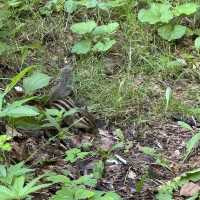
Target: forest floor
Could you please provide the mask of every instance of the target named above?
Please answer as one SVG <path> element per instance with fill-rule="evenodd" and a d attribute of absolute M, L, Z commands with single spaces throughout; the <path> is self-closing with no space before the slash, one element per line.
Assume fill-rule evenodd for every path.
<path fill-rule="evenodd" d="M 37 65 L 55 79 L 65 59 L 73 60 L 74 74 L 74 90 L 77 99 L 82 101 L 87 105 L 90 112 L 102 123 L 99 127 L 98 137 L 86 132 L 77 135 L 71 132 L 70 136 L 63 139 L 45 132 L 34 135 L 21 132 L 12 139 L 12 151 L 6 155 L 7 163 L 13 163 L 25 160 L 27 165 L 36 169 L 36 175 L 47 170 L 51 170 L 61 173 L 65 170 L 69 171 L 71 178 L 76 179 L 81 176 L 90 173 L 95 162 L 102 159 L 105 163 L 104 172 L 95 189 L 106 191 L 115 191 L 125 200 L 150 200 L 155 199 L 159 186 L 171 180 L 185 172 L 200 168 L 200 157 L 198 145 L 184 161 L 186 143 L 194 134 L 198 133 L 200 126 L 199 104 L 200 64 L 199 52 L 193 48 L 194 37 L 184 38 L 174 42 L 164 42 L 151 27 L 142 25 L 137 19 L 138 5 L 131 1 L 131 6 L 119 8 L 109 13 L 103 13 L 97 16 L 92 12 L 85 13 L 84 20 L 91 16 L 98 19 L 98 23 L 105 23 L 116 19 L 121 26 L 114 36 L 118 41 L 108 53 L 90 53 L 86 55 L 75 55 L 70 52 L 70 48 L 76 37 L 71 33 L 69 28 L 72 23 L 80 21 L 79 13 L 72 17 L 62 12 L 54 12 L 49 16 L 30 15 L 24 20 L 25 26 L 21 34 L 16 34 L 9 43 L 28 47 L 19 52 L 13 53 L 13 56 L 0 54 L 1 85 L 5 86 L 8 82 L 6 81 L 26 66 Z M 88 143 L 93 145 L 88 150 L 97 153 L 72 163 L 66 162 L 64 153 L 71 148 L 79 148 Z M 34 200 L 48 199 L 58 188 L 52 187 L 34 194 Z M 166 110 L 166 90 L 169 86 L 172 91 L 170 102 Z M 174 200 L 185 199 L 180 193 L 180 187 L 174 193 Z M 143 147 L 149 147 L 157 152 L 152 155 L 144 152 Z M 192 131 L 180 126 L 179 120 L 192 126 Z M 96 142 L 106 151 L 102 153 L 97 152 Z M 6 133 L 11 129 L 7 126 Z M 20 20 L 20 17 L 15 20 Z"/>

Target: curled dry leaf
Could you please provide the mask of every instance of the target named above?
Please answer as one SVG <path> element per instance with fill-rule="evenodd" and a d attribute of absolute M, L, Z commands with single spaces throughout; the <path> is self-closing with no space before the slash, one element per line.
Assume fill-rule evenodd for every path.
<path fill-rule="evenodd" d="M 190 197 L 194 195 L 196 193 L 200 191 L 200 186 L 197 184 L 191 182 L 187 182 L 189 183 L 184 184 L 181 189 L 180 191 L 180 195 L 183 196 Z"/>

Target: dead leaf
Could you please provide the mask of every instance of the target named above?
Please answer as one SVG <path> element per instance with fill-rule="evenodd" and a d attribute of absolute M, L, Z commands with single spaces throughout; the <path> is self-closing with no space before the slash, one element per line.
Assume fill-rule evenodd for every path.
<path fill-rule="evenodd" d="M 114 143 L 111 138 L 105 137 L 101 137 L 100 141 L 100 145 L 99 148 L 105 151 L 109 151 L 112 147 Z"/>
<path fill-rule="evenodd" d="M 191 182 L 184 184 L 181 189 L 180 191 L 180 195 L 182 196 L 189 197 L 193 196 L 194 194 L 200 191 L 200 186 L 197 184 L 195 184 Z"/>

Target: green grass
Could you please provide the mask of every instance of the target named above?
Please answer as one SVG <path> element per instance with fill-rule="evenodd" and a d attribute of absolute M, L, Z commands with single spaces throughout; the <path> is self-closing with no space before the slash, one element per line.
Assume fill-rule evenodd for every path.
<path fill-rule="evenodd" d="M 18 46 L 29 46 L 28 50 L 22 48 L 11 56 L 1 56 L 1 62 L 6 63 L 13 67 L 32 64 L 38 64 L 52 75 L 56 77 L 57 72 L 59 68 L 63 63 L 64 57 L 71 57 L 70 52 L 70 47 L 73 42 L 72 36 L 69 28 L 72 23 L 92 17 L 98 20 L 99 23 L 117 20 L 120 24 L 120 28 L 117 34 L 117 44 L 113 47 L 109 53 L 99 55 L 93 54 L 76 58 L 77 62 L 75 68 L 75 86 L 76 94 L 78 99 L 84 98 L 86 103 L 92 111 L 99 115 L 107 117 L 113 120 L 117 123 L 126 121 L 130 122 L 145 119 L 151 120 L 151 117 L 159 117 L 163 119 L 167 114 L 163 113 L 165 105 L 164 99 L 166 87 L 170 86 L 174 91 L 174 98 L 178 100 L 169 108 L 169 113 L 180 112 L 186 114 L 190 114 L 191 110 L 183 108 L 189 106 L 198 106 L 199 100 L 198 91 L 192 92 L 193 88 L 186 85 L 181 93 L 189 94 L 180 99 L 179 95 L 176 91 L 179 81 L 184 79 L 189 83 L 197 84 L 199 80 L 199 71 L 197 66 L 194 70 L 194 65 L 199 62 L 197 51 L 188 51 L 181 42 L 175 43 L 165 42 L 157 36 L 152 27 L 143 25 L 138 21 L 137 16 L 138 9 L 143 5 L 133 1 L 128 1 L 126 5 L 119 9 L 115 9 L 109 13 L 94 15 L 94 12 L 86 12 L 83 8 L 80 12 L 84 17 L 76 16 L 72 19 L 61 12 L 48 17 L 41 17 L 37 11 L 32 9 L 32 15 L 21 19 L 19 15 L 17 22 L 25 22 L 20 31 L 13 36 L 9 42 Z M 109 58 L 111 63 L 117 59 L 117 66 L 109 76 L 105 74 L 106 68 L 105 59 Z M 188 63 L 184 66 L 177 64 L 177 59 L 183 59 Z M 188 103 L 187 98 L 192 100 Z"/>

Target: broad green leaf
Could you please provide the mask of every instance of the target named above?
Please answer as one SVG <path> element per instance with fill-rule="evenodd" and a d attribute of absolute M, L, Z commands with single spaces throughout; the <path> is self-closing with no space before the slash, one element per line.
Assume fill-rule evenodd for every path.
<path fill-rule="evenodd" d="M 4 92 L 5 96 L 8 92 L 10 92 L 11 89 L 24 77 L 26 73 L 30 72 L 35 66 L 31 66 L 27 67 L 11 79 L 11 80 L 10 84 L 7 85 L 5 90 Z"/>
<path fill-rule="evenodd" d="M 22 1 L 18 0 L 9 0 L 8 3 L 9 6 L 12 7 L 17 7 L 21 5 L 22 3 Z"/>
<path fill-rule="evenodd" d="M 30 95 L 32 95 L 35 91 L 44 87 L 48 85 L 51 78 L 46 74 L 44 74 L 40 72 L 36 72 L 34 73 L 30 76 L 24 79 L 23 82 L 23 86 L 25 90 L 25 94 Z"/>
<path fill-rule="evenodd" d="M 157 154 L 155 149 L 148 147 L 141 147 L 140 150 L 145 154 L 153 157 Z"/>
<path fill-rule="evenodd" d="M 200 49 L 200 37 L 197 37 L 195 40 L 195 47 L 198 49 Z"/>
<path fill-rule="evenodd" d="M 139 11 L 138 17 L 141 22 L 146 22 L 150 24 L 155 24 L 159 22 L 166 23 L 168 23 L 173 17 L 173 15 L 171 11 L 170 10 L 170 5 L 168 4 L 152 3 L 149 9 L 143 9 Z"/>
<path fill-rule="evenodd" d="M 10 143 L 6 143 L 8 142 L 10 142 L 8 141 L 12 139 L 10 136 L 6 135 L 0 135 L 0 149 L 3 151 L 10 151 L 11 149 L 12 148 Z"/>
<path fill-rule="evenodd" d="M 72 30 L 72 32 L 79 34 L 84 34 L 92 32 L 94 28 L 96 28 L 97 25 L 96 22 L 91 20 L 91 21 L 76 23 L 72 25 L 70 29 Z"/>
<path fill-rule="evenodd" d="M 165 25 L 159 28 L 158 30 L 158 34 L 164 39 L 170 41 L 182 38 L 185 35 L 186 31 L 186 27 L 181 25 L 177 25 L 167 24 L 169 25 Z"/>
<path fill-rule="evenodd" d="M 115 40 L 112 40 L 108 38 L 106 38 L 102 41 L 100 41 L 95 44 L 93 48 L 93 51 L 102 52 L 104 52 L 110 49 L 116 42 Z"/>
<path fill-rule="evenodd" d="M 18 107 L 32 100 L 38 98 L 34 96 L 32 97 L 25 98 L 21 100 L 17 100 L 12 103 L 13 104 L 9 104 L 5 107 L 8 108 L 9 106 L 10 110 L 12 108 Z"/>
<path fill-rule="evenodd" d="M 113 22 L 115 23 L 110 23 L 107 25 L 103 25 L 96 27 L 92 33 L 94 35 L 110 34 L 114 33 L 117 29 L 118 29 L 119 25 L 117 22 Z"/>
<path fill-rule="evenodd" d="M 188 124 L 182 121 L 178 121 L 178 125 L 185 129 L 190 130 L 188 131 L 193 131 L 193 128 Z"/>
<path fill-rule="evenodd" d="M 67 111 L 64 111 L 64 113 L 63 117 L 71 116 L 79 111 L 78 110 L 77 108 L 73 108 Z"/>
<path fill-rule="evenodd" d="M 169 106 L 169 103 L 171 99 L 172 95 L 172 89 L 169 87 L 168 86 L 165 93 L 166 103 L 166 110 L 165 108 L 166 112 Z"/>
<path fill-rule="evenodd" d="M 72 188 L 63 187 L 61 190 L 57 191 L 55 195 L 54 196 L 49 199 L 51 200 L 74 200 L 74 196 L 75 190 Z"/>
<path fill-rule="evenodd" d="M 22 192 L 23 191 L 23 187 L 25 183 L 25 176 L 19 176 L 21 177 L 16 177 L 12 186 L 12 190 L 16 191 L 18 194 Z"/>
<path fill-rule="evenodd" d="M 99 1 L 97 5 L 98 8 L 103 10 L 108 11 L 109 9 L 118 7 L 123 6 L 126 2 L 122 0 L 115 0 L 111 1 L 106 1 L 102 2 L 104 1 Z"/>
<path fill-rule="evenodd" d="M 6 143 L 2 145 L 0 145 L 1 152 L 2 151 L 11 151 L 12 147 L 11 144 L 7 143 Z"/>
<path fill-rule="evenodd" d="M 122 6 L 126 4 L 127 3 L 123 0 L 115 0 L 111 1 L 103 2 L 101 3 L 106 3 L 108 8 L 114 8 Z"/>
<path fill-rule="evenodd" d="M 199 132 L 194 135 L 192 137 L 189 141 L 186 142 L 186 153 L 184 159 L 185 161 L 187 159 L 190 154 L 191 154 L 195 147 L 196 148 L 198 146 L 200 139 L 200 132 Z"/>
<path fill-rule="evenodd" d="M 35 107 L 27 105 L 22 105 L 24 106 L 14 107 L 9 107 L 9 106 L 4 110 L 1 112 L 0 113 L 0 117 L 7 117 L 16 118 L 30 116 L 36 116 L 40 114 Z"/>
<path fill-rule="evenodd" d="M 53 183 L 53 184 L 58 183 L 62 183 L 66 185 L 70 185 L 71 183 L 70 179 L 67 177 L 63 175 L 59 175 L 55 174 L 57 175 L 49 175 L 47 178 L 47 180 Z"/>
<path fill-rule="evenodd" d="M 7 173 L 6 169 L 4 165 L 0 165 L 0 177 L 6 177 Z"/>
<path fill-rule="evenodd" d="M 72 48 L 72 53 L 80 54 L 84 54 L 88 53 L 91 49 L 91 44 L 92 46 L 91 41 L 87 40 L 81 40 L 81 41 L 76 43 Z"/>
<path fill-rule="evenodd" d="M 51 116 L 59 116 L 61 115 L 59 114 L 63 112 L 57 109 L 51 108 L 53 109 L 45 109 L 45 113 L 46 113 Z"/>
<path fill-rule="evenodd" d="M 10 189 L 2 185 L 0 185 L 0 199 L 3 200 L 12 200 L 16 199 L 17 194 L 15 193 L 17 192 L 13 191 Z"/>
<path fill-rule="evenodd" d="M 189 15 L 193 14 L 198 10 L 199 6 L 198 4 L 194 3 L 186 3 L 179 5 L 174 8 L 174 13 L 176 16 L 185 15 Z"/>
<path fill-rule="evenodd" d="M 102 10 L 108 11 L 111 7 L 110 3 L 108 2 L 99 2 L 98 4 L 98 8 Z"/>
<path fill-rule="evenodd" d="M 86 199 L 89 199 L 94 196 L 95 193 L 93 191 L 81 188 L 77 188 L 76 192 L 75 190 L 75 195 L 74 195 L 76 200 L 79 200 L 84 199 L 82 200 Z"/>
<path fill-rule="evenodd" d="M 94 8 L 98 5 L 98 1 L 96 0 L 87 0 L 85 4 L 86 7 L 89 8 Z"/>
<path fill-rule="evenodd" d="M 65 12 L 70 13 L 70 14 L 77 10 L 78 6 L 77 8 L 77 2 L 74 0 L 67 0 L 66 2 L 65 0 L 64 8 Z"/>
<path fill-rule="evenodd" d="M 75 183 L 77 185 L 83 185 L 93 187 L 95 187 L 97 183 L 97 179 L 93 178 L 93 176 L 89 175 L 84 175 L 86 176 L 82 176 L 78 179 L 73 181 L 73 183 Z"/>

